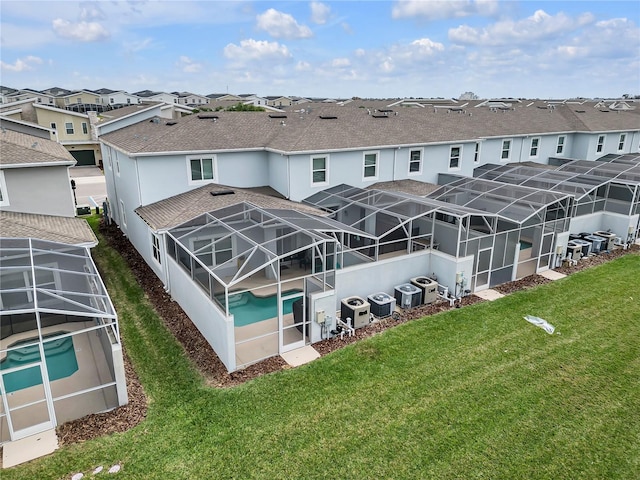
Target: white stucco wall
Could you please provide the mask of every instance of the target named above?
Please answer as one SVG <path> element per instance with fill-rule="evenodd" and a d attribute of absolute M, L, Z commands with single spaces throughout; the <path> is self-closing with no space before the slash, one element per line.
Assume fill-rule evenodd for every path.
<path fill-rule="evenodd" d="M 68 166 L 42 166 L 44 167 L 3 168 L 6 188 L 6 196 L 10 204 L 1 208 L 8 211 L 71 217 L 75 216 L 75 208 L 68 170 Z"/>

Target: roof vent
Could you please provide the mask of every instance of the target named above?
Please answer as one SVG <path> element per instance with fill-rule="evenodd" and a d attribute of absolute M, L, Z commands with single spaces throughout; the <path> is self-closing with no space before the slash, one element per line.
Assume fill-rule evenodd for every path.
<path fill-rule="evenodd" d="M 170 122 L 166 122 L 167 127 L 168 126 L 171 126 L 177 124 L 177 122 L 173 121 L 168 121 Z"/>
<path fill-rule="evenodd" d="M 231 195 L 235 193 L 233 190 L 220 190 L 218 191 L 211 191 L 210 194 L 215 197 L 218 196 L 220 196 Z"/>
<path fill-rule="evenodd" d="M 387 118 L 389 117 L 388 114 L 372 114 L 371 116 L 374 118 Z"/>
<path fill-rule="evenodd" d="M 333 119 L 337 119 L 338 117 L 334 115 L 319 115 L 320 120 L 321 119 L 328 120 Z"/>
<path fill-rule="evenodd" d="M 275 113 L 277 114 L 268 114 L 269 118 L 287 118 L 287 115 L 285 114 L 279 114 Z"/>
<path fill-rule="evenodd" d="M 386 113 L 390 113 L 394 111 L 391 109 L 378 109 L 379 112 Z"/>
<path fill-rule="evenodd" d="M 576 113 L 585 113 L 585 110 L 575 110 Z"/>
<path fill-rule="evenodd" d="M 202 113 L 197 115 L 197 118 L 202 119 L 212 119 L 216 120 L 220 117 L 219 116 L 214 114 L 208 113 Z"/>
<path fill-rule="evenodd" d="M 598 110 L 601 112 L 605 113 L 609 112 L 609 110 Z"/>
<path fill-rule="evenodd" d="M 155 117 L 153 118 L 149 121 L 150 123 L 159 124 L 160 122 L 159 118 Z"/>

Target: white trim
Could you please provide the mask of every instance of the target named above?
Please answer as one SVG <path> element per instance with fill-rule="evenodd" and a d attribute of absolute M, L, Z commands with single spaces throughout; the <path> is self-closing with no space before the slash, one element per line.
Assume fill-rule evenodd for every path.
<path fill-rule="evenodd" d="M 620 133 L 618 143 L 618 147 L 617 152 L 619 153 L 624 152 L 627 136 L 626 132 L 622 133 Z"/>
<path fill-rule="evenodd" d="M 162 244 L 159 236 L 150 231 L 151 239 L 151 250 L 152 256 L 155 261 L 158 265 L 162 266 L 162 250 L 161 246 Z M 157 256 L 155 255 L 157 250 Z"/>
<path fill-rule="evenodd" d="M 369 150 L 370 151 L 364 151 L 362 157 L 362 181 L 372 181 L 377 180 L 379 176 L 380 156 L 380 150 L 373 151 Z M 375 176 L 366 176 L 365 171 L 366 167 L 371 167 L 371 165 L 365 165 L 366 157 L 369 155 L 375 155 L 376 160 L 375 165 Z"/>
<path fill-rule="evenodd" d="M 420 147 L 418 148 L 413 148 L 409 149 L 408 167 L 407 174 L 409 176 L 417 176 L 422 175 L 423 170 L 424 156 L 424 147 Z M 418 163 L 419 167 L 417 171 L 411 171 L 411 166 L 415 161 L 412 162 L 412 152 L 419 152 L 420 156 Z"/>
<path fill-rule="evenodd" d="M 214 182 L 218 182 L 217 167 L 217 154 L 204 154 L 202 155 L 190 155 L 186 156 L 187 174 L 187 180 L 189 185 L 202 185 L 208 183 Z M 191 160 L 199 160 L 200 162 L 201 174 L 202 172 L 202 160 L 206 159 L 211 159 L 212 163 L 212 178 L 196 180 L 192 179 L 191 164 Z"/>
<path fill-rule="evenodd" d="M 3 170 L 0 170 L 0 191 L 2 195 L 2 197 L 0 200 L 0 207 L 10 206 L 10 202 L 9 197 L 7 190 L 5 178 Z"/>
<path fill-rule="evenodd" d="M 65 122 L 64 126 L 64 130 L 66 135 L 75 135 L 75 126 L 73 122 L 72 121 L 70 122 Z M 69 132 L 69 125 L 71 125 L 71 132 Z"/>
<path fill-rule="evenodd" d="M 311 187 L 323 187 L 329 185 L 329 154 L 316 154 L 314 155 L 310 155 L 310 183 Z M 319 159 L 322 158 L 325 160 L 324 170 L 325 174 L 325 180 L 322 182 L 314 182 L 313 176 L 314 174 L 314 170 L 313 163 L 314 159 Z"/>
<path fill-rule="evenodd" d="M 22 125 L 46 131 L 50 133 L 55 133 L 55 130 L 51 129 L 35 123 L 27 122 L 4 116 L 7 113 L 3 112 L 0 112 L 0 119 L 3 122 L 11 122 Z"/>
<path fill-rule="evenodd" d="M 19 164 L 21 163 L 13 164 L 8 164 L 0 165 L 0 169 L 19 168 L 46 167 L 49 166 L 74 166 L 76 163 L 75 159 L 74 160 L 51 162 L 33 163 L 29 163 Z"/>
<path fill-rule="evenodd" d="M 557 138 L 556 147 L 556 151 L 555 155 L 559 155 L 564 156 L 565 152 L 566 142 L 566 135 L 559 135 Z M 560 143 L 560 139 L 562 139 L 562 143 Z M 560 152 L 558 152 L 559 147 L 560 148 Z"/>
<path fill-rule="evenodd" d="M 463 147 L 462 143 L 457 145 L 451 145 L 449 150 L 448 165 L 448 171 L 460 171 L 462 167 Z M 457 158 L 458 165 L 454 167 L 451 166 L 451 162 L 453 158 L 453 149 L 458 149 L 458 153 Z"/>
<path fill-rule="evenodd" d="M 49 111 L 56 112 L 62 114 L 69 114 L 69 115 L 81 117 L 88 120 L 88 115 L 75 112 L 71 110 L 68 110 L 55 107 L 51 107 L 47 105 L 43 105 L 37 104 L 34 103 L 33 107 L 37 108 L 41 108 Z"/>
<path fill-rule="evenodd" d="M 604 149 L 606 141 L 606 134 L 600 134 L 597 136 L 596 147 L 596 153 L 604 153 Z M 600 142 L 600 139 L 602 139 L 602 142 Z"/>

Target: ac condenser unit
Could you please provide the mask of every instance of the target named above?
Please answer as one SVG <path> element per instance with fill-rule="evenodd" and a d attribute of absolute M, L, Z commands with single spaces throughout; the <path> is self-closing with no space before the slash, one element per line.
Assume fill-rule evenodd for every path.
<path fill-rule="evenodd" d="M 394 288 L 395 296 L 396 301 L 399 306 L 404 309 L 411 308 L 420 305 L 421 301 L 422 293 L 421 289 L 409 283 L 399 285 Z"/>
<path fill-rule="evenodd" d="M 573 244 L 581 246 L 582 250 L 582 257 L 587 257 L 591 252 L 592 245 L 591 242 L 584 240 L 580 238 L 577 238 L 570 241 Z"/>
<path fill-rule="evenodd" d="M 607 241 L 605 238 L 595 235 L 588 235 L 584 237 L 584 240 L 588 241 L 592 243 L 592 251 L 595 253 L 599 253 L 605 250 L 606 245 Z"/>
<path fill-rule="evenodd" d="M 422 293 L 421 300 L 422 304 L 429 304 L 433 303 L 437 301 L 438 289 L 438 285 L 436 281 L 428 277 L 420 276 L 422 277 L 416 277 L 411 279 L 411 284 L 420 288 Z"/>
<path fill-rule="evenodd" d="M 569 258 L 573 260 L 579 260 L 582 256 L 582 246 L 574 242 L 576 241 L 569 241 L 567 245 L 567 258 Z"/>
<path fill-rule="evenodd" d="M 605 248 L 602 249 L 611 252 L 614 248 L 616 236 L 615 233 L 604 231 L 595 231 L 594 235 L 602 237 L 606 239 Z"/>
<path fill-rule="evenodd" d="M 392 296 L 388 294 L 383 292 L 372 294 L 367 297 L 370 304 L 370 309 L 372 314 L 377 317 L 382 318 L 386 317 L 391 316 L 395 309 L 396 303 L 396 299 Z"/>
<path fill-rule="evenodd" d="M 359 328 L 368 325 L 370 322 L 370 304 L 362 298 L 357 296 L 342 298 L 341 305 L 341 320 L 347 323 L 347 318 L 350 318 L 352 322 L 351 324 L 353 328 Z"/>

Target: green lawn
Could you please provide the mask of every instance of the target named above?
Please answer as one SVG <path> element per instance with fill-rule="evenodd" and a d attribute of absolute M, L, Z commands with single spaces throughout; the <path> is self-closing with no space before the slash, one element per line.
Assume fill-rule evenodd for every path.
<path fill-rule="evenodd" d="M 640 271 L 640 256 L 632 255 L 536 289 L 514 294 L 496 302 L 479 304 L 409 323 L 341 350 L 305 366 L 269 375 L 235 388 L 224 390 L 207 388 L 152 311 L 119 255 L 103 243 L 93 252 L 119 314 L 123 341 L 150 398 L 149 419 L 129 432 L 66 447 L 48 457 L 1 473 L 1 479 L 68 478 L 75 472 L 89 473 L 98 465 L 122 464 L 122 470 L 113 478 L 212 479 L 223 478 L 342 479 L 423 478 L 446 479 L 496 478 L 511 479 L 637 479 L 640 466 L 640 292 L 637 285 Z M 553 336 L 521 319 L 526 313 L 543 317 L 557 328 Z"/>

